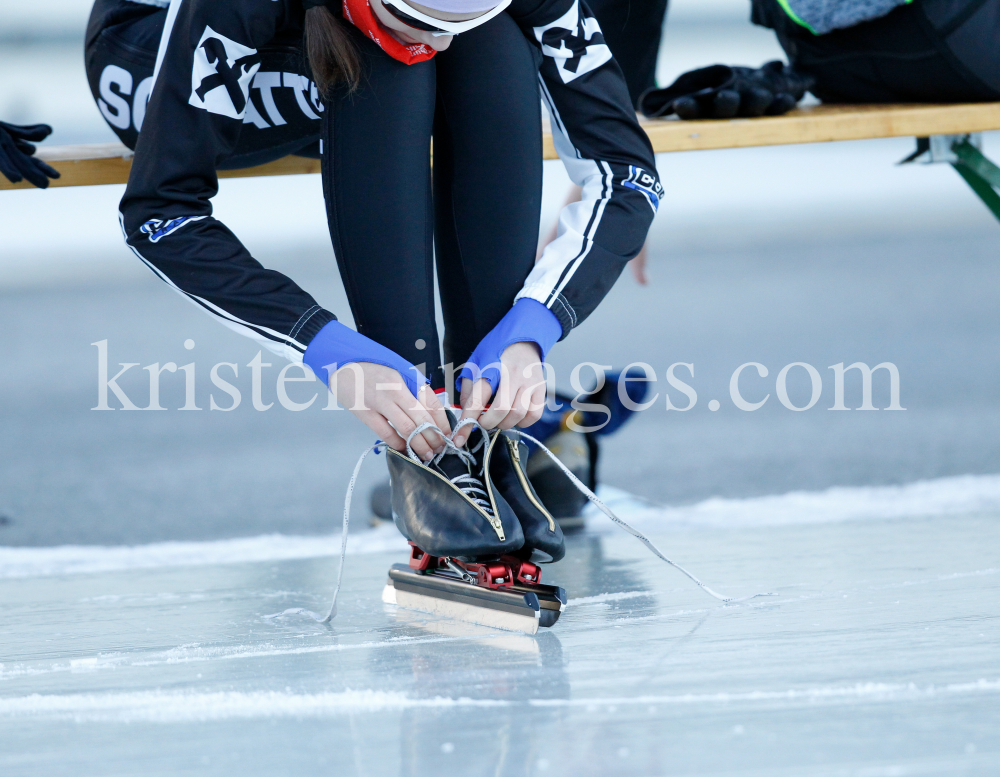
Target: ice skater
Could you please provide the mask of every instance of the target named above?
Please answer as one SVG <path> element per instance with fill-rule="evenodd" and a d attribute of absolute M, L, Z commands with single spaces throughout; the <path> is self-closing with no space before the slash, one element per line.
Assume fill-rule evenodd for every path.
<path fill-rule="evenodd" d="M 135 156 L 119 215 L 128 246 L 161 280 L 225 325 L 292 361 L 305 363 L 391 450 L 392 502 L 402 532 L 429 554 L 475 559 L 511 554 L 550 561 L 563 554 L 562 534 L 523 476 L 523 444 L 506 431 L 539 420 L 544 397 L 543 363 L 549 350 L 592 312 L 643 244 L 662 192 L 648 140 L 636 120 L 624 79 L 586 5 L 578 0 L 440 0 L 422 4 L 399 0 L 279 0 L 270 2 L 190 0 L 97 0 L 85 42 L 88 78 L 100 111 Z M 256 165 L 293 153 L 320 157 L 330 236 L 358 331 L 342 324 L 289 278 L 258 263 L 235 235 L 211 214 L 218 170 Z M 535 261 L 542 174 L 540 96 L 551 114 L 557 150 L 584 196 L 562 211 L 558 236 Z M 450 419 L 439 396 L 460 365 L 460 412 Z M 444 319 L 444 342 L 438 342 L 433 285 L 435 260 Z"/>

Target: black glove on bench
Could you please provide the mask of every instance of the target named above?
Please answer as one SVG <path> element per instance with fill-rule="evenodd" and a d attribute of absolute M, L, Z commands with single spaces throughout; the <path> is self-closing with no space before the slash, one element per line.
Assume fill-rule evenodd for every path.
<path fill-rule="evenodd" d="M 658 118 L 675 113 L 682 119 L 721 119 L 783 114 L 792 109 L 814 83 L 814 78 L 797 73 L 780 61 L 771 61 L 757 69 L 735 66 L 715 65 L 683 73 L 670 87 L 649 89 L 640 96 L 639 105 L 641 111 L 647 118 Z"/>
<path fill-rule="evenodd" d="M 38 142 L 45 139 L 52 131 L 51 127 L 44 124 L 21 126 L 0 122 L 0 171 L 12 183 L 17 183 L 24 179 L 39 188 L 48 188 L 50 178 L 60 178 L 60 173 L 41 160 L 34 157 L 35 147 L 30 141 Z"/>

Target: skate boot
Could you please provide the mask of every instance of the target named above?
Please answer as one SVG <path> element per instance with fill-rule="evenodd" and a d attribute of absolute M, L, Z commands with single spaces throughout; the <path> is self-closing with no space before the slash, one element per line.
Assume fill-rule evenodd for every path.
<path fill-rule="evenodd" d="M 392 521 L 391 492 L 390 482 L 386 480 L 373 487 L 370 496 L 370 504 L 371 516 L 369 522 L 371 526 L 376 527 L 385 522 Z"/>
<path fill-rule="evenodd" d="M 528 478 L 523 466 L 528 462 L 528 448 L 515 432 L 496 431 L 489 436 L 496 440 L 489 464 L 489 472 L 493 485 L 512 508 L 521 526 L 525 539 L 524 547 L 515 555 L 521 558 L 537 563 L 548 563 L 558 561 L 565 555 L 565 545 L 562 529 L 552 515 L 545 507 Z"/>
<path fill-rule="evenodd" d="M 386 452 L 391 484 L 391 500 L 393 519 L 401 533 L 422 551 L 435 557 L 452 557 L 472 561 L 495 558 L 520 550 L 524 544 L 524 535 L 515 513 L 491 482 L 488 475 L 490 458 L 499 438 L 490 438 L 478 428 L 470 437 L 466 446 L 458 448 L 449 442 L 444 452 L 425 464 L 415 458 L 388 448 Z"/>
<path fill-rule="evenodd" d="M 528 459 L 526 473 L 536 493 L 549 512 L 564 530 L 579 529 L 584 525 L 582 512 L 587 503 L 587 499 L 548 457 L 537 453 Z M 596 441 L 592 442 L 582 433 L 564 428 L 545 440 L 545 444 L 576 477 L 586 484 L 591 485 Z"/>

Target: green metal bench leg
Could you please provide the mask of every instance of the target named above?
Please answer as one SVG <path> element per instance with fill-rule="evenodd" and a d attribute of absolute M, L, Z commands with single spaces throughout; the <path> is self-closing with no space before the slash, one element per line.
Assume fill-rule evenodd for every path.
<path fill-rule="evenodd" d="M 963 134 L 961 135 L 942 135 L 917 138 L 916 150 L 898 164 L 907 164 L 922 158 L 925 164 L 949 163 L 967 183 L 997 219 L 1000 219 L 1000 170 L 998 166 L 985 157 L 981 150 L 981 134 Z"/>
<path fill-rule="evenodd" d="M 1000 168 L 984 156 L 980 150 L 970 143 L 967 138 L 952 144 L 952 151 L 959 160 L 951 163 L 954 168 L 962 177 L 990 210 L 996 218 L 1000 221 L 1000 196 L 995 189 L 1000 189 Z"/>

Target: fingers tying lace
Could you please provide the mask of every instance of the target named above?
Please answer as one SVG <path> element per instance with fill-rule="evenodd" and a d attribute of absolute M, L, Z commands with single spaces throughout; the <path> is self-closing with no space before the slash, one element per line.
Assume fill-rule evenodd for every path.
<path fill-rule="evenodd" d="M 407 452 L 411 459 L 430 467 L 436 467 L 446 455 L 456 455 L 470 470 L 476 466 L 475 453 L 485 444 L 486 436 L 482 435 L 478 444 L 468 449 L 457 446 L 453 441 L 460 429 L 470 425 L 479 427 L 476 419 L 468 418 L 459 422 L 449 435 L 430 422 L 423 423 L 407 437 Z M 479 478 L 472 471 L 451 477 L 442 472 L 445 477 L 490 517 L 494 517 L 494 512 L 482 479 L 485 475 L 480 465 Z M 445 445 L 444 449 L 428 462 L 421 462 L 410 446 L 410 442 L 416 435 L 428 430 L 433 431 L 440 435 Z"/>

